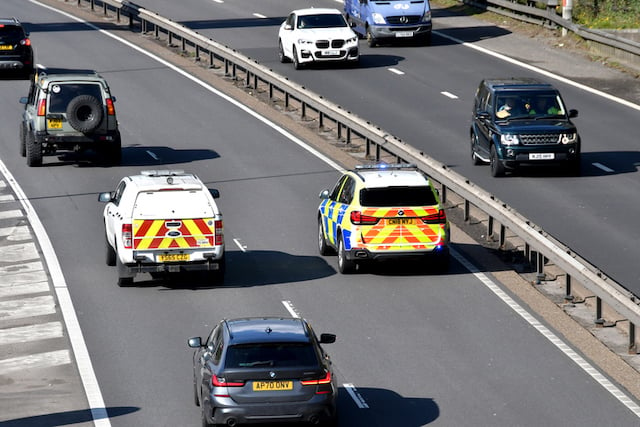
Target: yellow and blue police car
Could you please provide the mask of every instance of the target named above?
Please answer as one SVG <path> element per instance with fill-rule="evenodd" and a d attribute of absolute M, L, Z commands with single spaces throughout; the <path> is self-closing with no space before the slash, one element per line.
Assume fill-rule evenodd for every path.
<path fill-rule="evenodd" d="M 358 165 L 355 170 L 346 171 L 339 179 L 332 190 L 325 190 L 320 193 L 321 202 L 318 211 L 318 243 L 320 254 L 325 256 L 337 251 L 339 271 L 344 274 L 355 272 L 360 261 L 412 257 L 424 259 L 431 256 L 438 270 L 447 270 L 449 261 L 450 226 L 438 193 L 429 178 L 414 165 L 407 164 Z"/>

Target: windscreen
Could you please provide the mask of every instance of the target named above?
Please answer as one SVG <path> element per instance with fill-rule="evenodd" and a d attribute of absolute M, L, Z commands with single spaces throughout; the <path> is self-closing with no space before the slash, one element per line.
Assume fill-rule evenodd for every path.
<path fill-rule="evenodd" d="M 314 349 L 310 343 L 253 343 L 249 344 L 234 345 L 228 348 L 225 363 L 225 368 L 229 369 L 238 368 L 263 367 L 285 367 L 308 366 L 318 366 L 318 361 Z"/>
<path fill-rule="evenodd" d="M 133 218 L 144 219 L 174 219 L 197 218 L 209 218 L 214 216 L 213 208 L 209 203 L 207 196 L 203 192 L 203 190 L 166 190 L 160 191 L 142 192 L 138 194 L 134 208 Z"/>
<path fill-rule="evenodd" d="M 437 204 L 436 199 L 432 190 L 429 186 L 422 186 L 418 187 L 395 187 L 375 188 L 363 189 L 360 193 L 360 205 L 366 207 L 383 207 L 422 206 L 429 206 Z"/>
<path fill-rule="evenodd" d="M 320 14 L 318 15 L 310 15 L 300 16 L 298 22 L 298 28 L 302 29 L 323 28 L 348 27 L 344 19 L 341 14 Z"/>

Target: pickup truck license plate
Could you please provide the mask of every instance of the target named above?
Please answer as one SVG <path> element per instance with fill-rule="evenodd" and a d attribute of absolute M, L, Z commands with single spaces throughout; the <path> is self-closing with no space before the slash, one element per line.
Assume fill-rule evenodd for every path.
<path fill-rule="evenodd" d="M 293 390 L 293 381 L 253 381 L 253 391 L 272 391 Z"/>
<path fill-rule="evenodd" d="M 395 37 L 398 38 L 402 37 L 406 38 L 409 37 L 413 37 L 413 32 L 411 31 L 399 31 L 395 33 Z"/>
<path fill-rule="evenodd" d="M 554 153 L 530 153 L 529 155 L 529 159 L 532 160 L 553 160 L 554 158 Z"/>
<path fill-rule="evenodd" d="M 163 254 L 157 255 L 157 261 L 160 262 L 172 262 L 189 261 L 190 259 L 190 255 L 188 254 L 184 254 L 180 253 L 182 254 Z"/>
<path fill-rule="evenodd" d="M 62 129 L 62 119 L 47 119 L 47 127 L 51 129 Z"/>

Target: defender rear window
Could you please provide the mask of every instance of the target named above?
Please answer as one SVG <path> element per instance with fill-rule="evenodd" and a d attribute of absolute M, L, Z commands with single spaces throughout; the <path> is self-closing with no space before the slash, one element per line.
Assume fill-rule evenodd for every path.
<path fill-rule="evenodd" d="M 54 113 L 62 113 L 66 112 L 67 106 L 71 100 L 80 95 L 89 95 L 93 96 L 102 102 L 102 94 L 100 84 L 85 83 L 79 84 L 59 84 L 53 83 L 49 88 L 49 112 Z"/>
<path fill-rule="evenodd" d="M 229 369 L 236 368 L 269 367 L 318 366 L 318 360 L 314 349 L 310 343 L 253 343 L 235 345 L 228 348 L 225 363 L 225 368 Z"/>
<path fill-rule="evenodd" d="M 360 205 L 367 207 L 382 207 L 405 206 L 428 206 L 437 204 L 435 196 L 432 190 L 429 186 L 423 186 L 419 187 L 397 187 L 375 188 L 363 189 L 360 193 Z"/>

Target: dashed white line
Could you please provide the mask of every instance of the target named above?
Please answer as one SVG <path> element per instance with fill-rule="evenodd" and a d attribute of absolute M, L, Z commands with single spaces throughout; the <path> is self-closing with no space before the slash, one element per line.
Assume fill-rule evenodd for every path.
<path fill-rule="evenodd" d="M 402 71 L 395 68 L 388 68 L 388 72 L 389 71 L 395 74 L 399 75 L 403 75 L 406 74 Z"/>
<path fill-rule="evenodd" d="M 593 165 L 594 166 L 606 172 L 610 173 L 614 172 L 614 170 L 609 168 L 606 166 L 600 163 L 599 163 L 595 162 L 597 163 L 592 163 Z"/>
<path fill-rule="evenodd" d="M 451 99 L 458 99 L 458 96 L 447 91 L 442 91 L 441 94 Z"/>
<path fill-rule="evenodd" d="M 160 160 L 158 156 L 153 152 L 148 150 L 146 150 L 146 153 L 155 160 Z"/>
<path fill-rule="evenodd" d="M 345 388 L 356 404 L 360 409 L 368 409 L 369 407 L 365 400 L 364 399 L 357 390 L 353 384 L 348 383 L 344 383 L 343 386 Z"/>
<path fill-rule="evenodd" d="M 212 0 L 213 2 L 221 4 L 225 2 L 222 0 Z"/>
<path fill-rule="evenodd" d="M 292 301 L 285 300 L 287 301 L 282 301 L 283 304 L 292 317 L 296 318 L 300 318 L 301 317 L 300 315 L 291 302 Z"/>
<path fill-rule="evenodd" d="M 258 13 L 253 13 L 252 15 L 258 18 L 264 19 L 268 18 L 266 16 Z"/>
<path fill-rule="evenodd" d="M 240 239 L 234 238 L 233 240 L 234 242 L 242 252 L 246 252 L 247 250 L 247 245 L 243 243 Z"/>
<path fill-rule="evenodd" d="M 14 196 L 10 194 L 5 194 L 7 195 L 0 195 L 0 202 L 8 202 L 16 200 Z"/>

